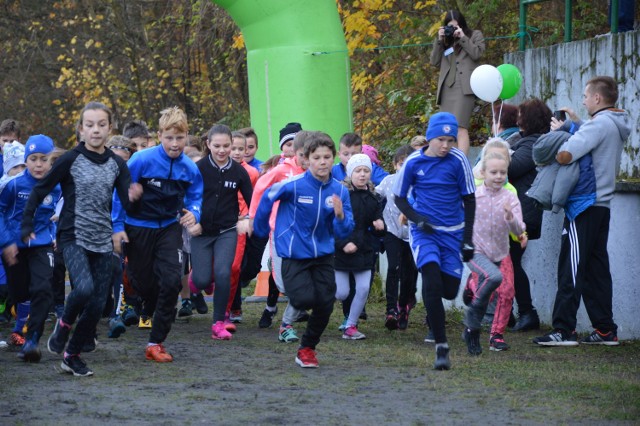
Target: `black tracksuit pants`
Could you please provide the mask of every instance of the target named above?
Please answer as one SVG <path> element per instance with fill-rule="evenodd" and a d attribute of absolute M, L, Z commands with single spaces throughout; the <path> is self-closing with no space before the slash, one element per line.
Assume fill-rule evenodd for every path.
<path fill-rule="evenodd" d="M 52 300 L 51 281 L 53 274 L 54 259 L 52 246 L 46 247 L 20 248 L 17 257 L 17 263 L 11 266 L 4 264 L 8 283 L 9 295 L 15 304 L 30 301 L 30 312 L 27 324 L 28 330 L 25 337 L 30 340 L 37 332 L 37 340 L 41 338 Z"/>
<path fill-rule="evenodd" d="M 577 321 L 576 316 L 582 298 L 593 327 L 604 333 L 617 330 L 617 326 L 613 321 L 612 298 L 613 294 L 608 253 L 607 249 L 610 217 L 610 209 L 606 207 L 592 206 L 576 217 L 575 221 L 571 222 L 565 217 L 558 269 L 558 287 L 553 312 L 553 328 L 568 331 L 575 330 Z"/>
<path fill-rule="evenodd" d="M 282 276 L 286 292 L 290 302 L 293 307 L 300 310 L 312 310 L 306 329 L 301 340 L 301 347 L 308 347 L 314 350 L 319 341 L 321 336 L 328 324 L 334 305 L 336 290 L 334 262 L 333 254 L 317 258 L 305 259 L 292 259 L 282 258 Z"/>
<path fill-rule="evenodd" d="M 182 226 L 177 222 L 163 228 L 149 228 L 127 225 L 125 227 L 129 240 L 127 247 L 128 265 L 128 275 L 137 294 L 143 301 L 143 312 L 148 315 L 153 314 L 152 326 L 149 343 L 160 343 L 164 342 L 175 319 L 178 296 L 182 287 L 181 282 L 183 257 L 182 248 Z"/>

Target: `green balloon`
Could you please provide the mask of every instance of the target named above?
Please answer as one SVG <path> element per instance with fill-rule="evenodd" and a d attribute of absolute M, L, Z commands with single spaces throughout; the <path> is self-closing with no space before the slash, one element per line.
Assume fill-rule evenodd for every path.
<path fill-rule="evenodd" d="M 503 87 L 501 92 L 499 96 L 500 99 L 505 100 L 512 98 L 519 90 L 521 86 L 522 82 L 522 76 L 519 69 L 515 66 L 510 64 L 503 64 L 497 67 L 497 68 L 503 78 Z"/>

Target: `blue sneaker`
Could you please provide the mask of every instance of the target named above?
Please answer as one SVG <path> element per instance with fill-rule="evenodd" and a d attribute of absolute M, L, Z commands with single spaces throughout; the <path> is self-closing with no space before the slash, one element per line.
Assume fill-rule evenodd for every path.
<path fill-rule="evenodd" d="M 17 355 L 18 358 L 25 362 L 32 363 L 38 363 L 41 359 L 41 352 L 38 346 L 38 341 L 36 332 L 30 339 L 25 340 L 25 342 L 21 349 Z"/>
<path fill-rule="evenodd" d="M 133 325 L 138 324 L 139 320 L 139 316 L 138 315 L 133 307 L 129 305 L 125 305 L 125 306 L 121 315 L 122 320 L 125 325 L 125 326 L 129 326 Z"/>
<path fill-rule="evenodd" d="M 126 327 L 120 316 L 116 316 L 109 320 L 109 327 L 108 338 L 118 338 L 122 334 L 126 332 Z"/>
<path fill-rule="evenodd" d="M 347 326 L 348 317 L 345 317 L 342 323 L 341 324 L 338 328 L 339 331 L 343 331 L 344 332 L 346 330 Z"/>
<path fill-rule="evenodd" d="M 287 343 L 295 342 L 299 340 L 299 339 L 294 329 L 291 325 L 286 325 L 285 327 L 281 326 L 279 332 L 279 341 Z"/>

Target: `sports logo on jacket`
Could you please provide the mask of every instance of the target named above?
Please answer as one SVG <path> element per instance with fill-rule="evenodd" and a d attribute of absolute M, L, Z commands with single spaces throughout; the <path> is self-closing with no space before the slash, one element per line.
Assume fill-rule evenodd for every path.
<path fill-rule="evenodd" d="M 163 187 L 162 186 L 161 182 L 154 179 L 150 179 L 147 183 L 148 185 L 153 186 L 159 188 Z"/>
<path fill-rule="evenodd" d="M 53 198 L 50 193 L 44 199 L 42 203 L 43 205 L 47 205 L 47 206 L 52 204 L 53 202 Z"/>
<path fill-rule="evenodd" d="M 328 208 L 333 209 L 333 197 L 334 196 L 330 195 L 325 198 L 325 206 Z"/>
<path fill-rule="evenodd" d="M 236 188 L 237 184 L 235 181 L 224 181 L 224 188 Z"/>

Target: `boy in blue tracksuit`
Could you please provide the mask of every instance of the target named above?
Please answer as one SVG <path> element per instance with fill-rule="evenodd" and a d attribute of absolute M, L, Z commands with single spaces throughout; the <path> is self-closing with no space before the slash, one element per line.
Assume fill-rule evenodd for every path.
<path fill-rule="evenodd" d="M 200 220 L 203 184 L 201 175 L 195 163 L 183 154 L 188 135 L 188 126 L 186 114 L 177 107 L 162 110 L 159 122 L 159 135 L 161 145 L 135 153 L 127 163 L 131 174 L 131 180 L 142 185 L 143 194 L 135 210 L 126 213 L 126 218 L 114 194 L 113 225 L 116 241 L 127 241 L 128 273 L 136 292 L 143 300 L 143 314 L 153 315 L 149 342 L 145 351 L 146 359 L 158 362 L 171 362 L 174 358 L 165 351 L 163 344 L 169 332 L 176 313 L 175 308 L 181 287 L 182 267 L 182 226 L 193 230 Z"/>
<path fill-rule="evenodd" d="M 303 368 L 315 368 L 319 366 L 315 354 L 315 348 L 328 322 L 333 309 L 336 289 L 334 266 L 335 238 L 346 238 L 352 231 L 354 226 L 348 190 L 331 176 L 331 169 L 336 152 L 334 143 L 329 136 L 321 132 L 313 132 L 305 149 L 305 156 L 309 163 L 309 170 L 273 186 L 262 197 L 254 219 L 254 231 L 256 236 L 266 238 L 270 233 L 269 218 L 274 202 L 280 200 L 274 233 L 277 253 L 282 259 L 282 275 L 285 289 L 292 306 L 301 310 L 312 309 L 295 361 Z"/>
<path fill-rule="evenodd" d="M 20 237 L 20 226 L 25 205 L 34 186 L 50 169 L 47 155 L 55 149 L 52 139 L 44 135 L 33 135 L 26 142 L 24 156 L 27 169 L 7 183 L 0 196 L 0 241 L 10 294 L 17 307 L 19 317 L 29 316 L 27 323 L 28 329 L 18 357 L 26 362 L 40 362 L 41 354 L 38 344 L 43 332 L 45 322 L 52 299 L 50 283 L 53 272 L 53 246 L 55 237 L 55 226 L 50 219 L 54 214 L 55 208 L 61 194 L 60 186 L 56 185 L 37 208 L 33 220 L 33 229 L 30 240 L 23 242 Z M 17 328 L 13 333 L 22 334 L 22 324 L 16 320 Z"/>

